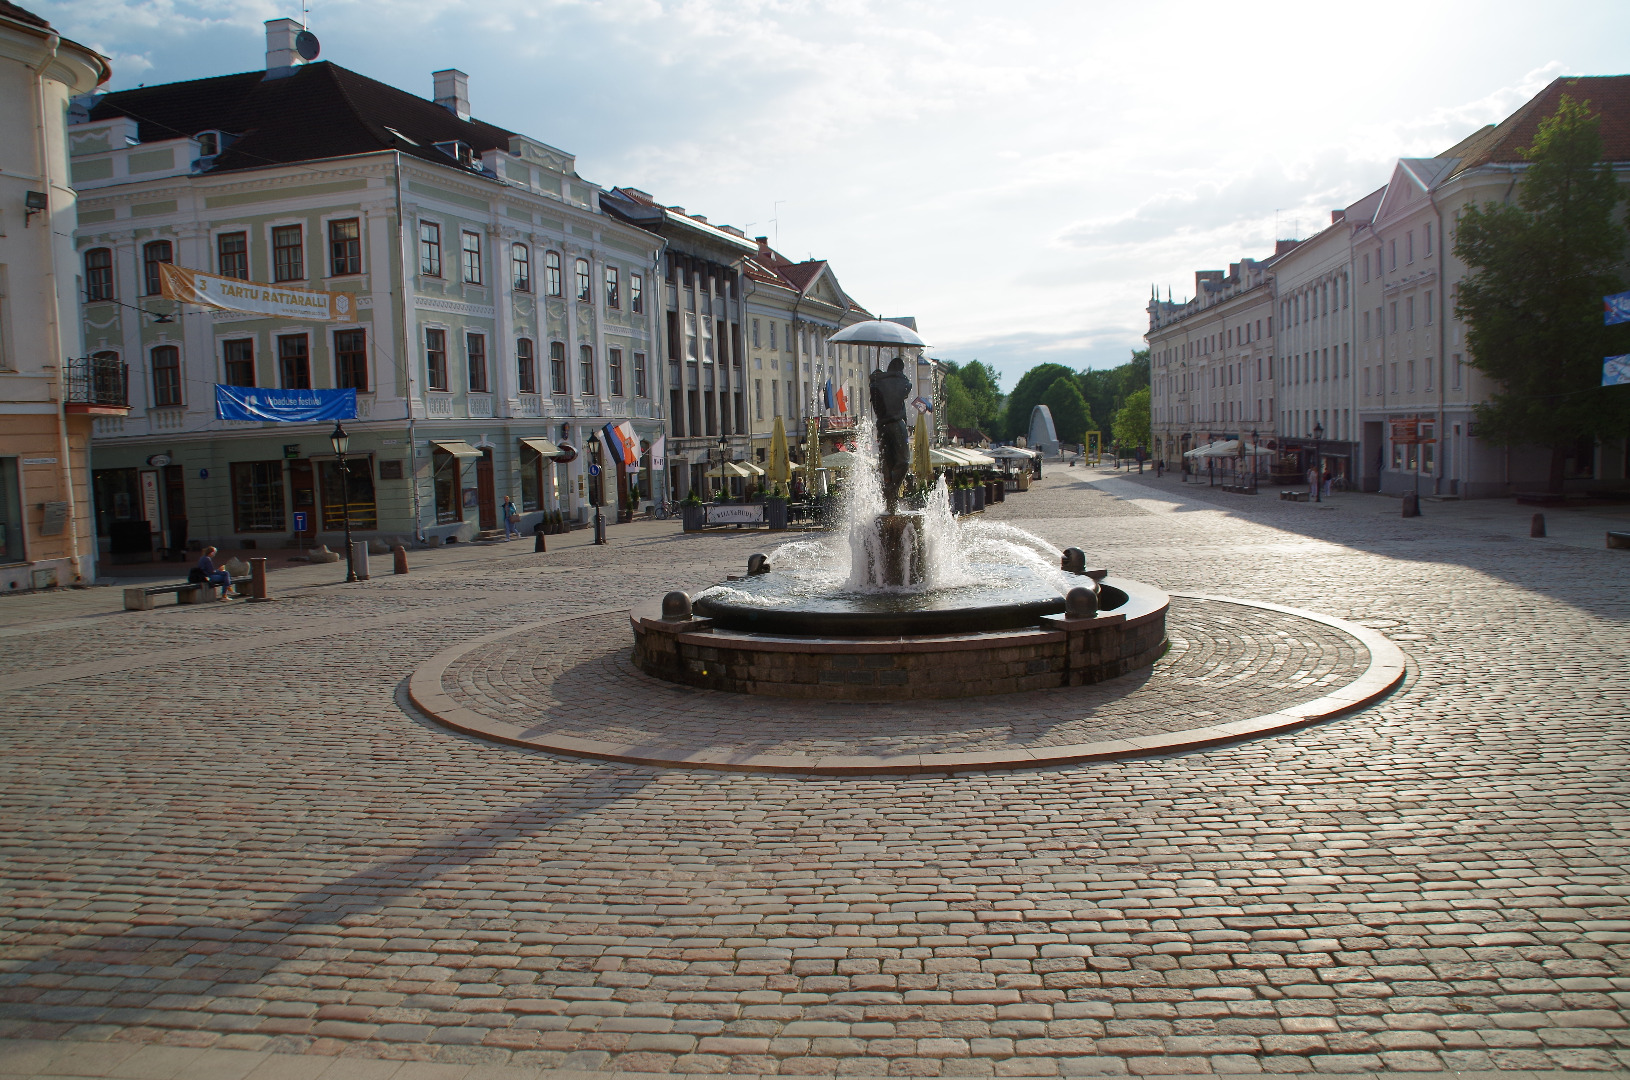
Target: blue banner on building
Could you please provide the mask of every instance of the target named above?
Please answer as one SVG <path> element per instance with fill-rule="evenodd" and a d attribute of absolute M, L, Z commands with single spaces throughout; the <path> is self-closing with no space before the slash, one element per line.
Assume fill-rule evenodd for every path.
<path fill-rule="evenodd" d="M 328 389 L 288 390 L 220 385 L 215 385 L 217 418 L 227 420 L 295 422 L 314 422 L 357 418 L 357 393 L 355 389 L 336 390 Z"/>
<path fill-rule="evenodd" d="M 1612 325 L 1630 322 L 1630 291 L 1604 296 L 1604 325 Z"/>
<path fill-rule="evenodd" d="M 1616 356 L 1608 356 L 1604 360 L 1602 386 L 1630 385 L 1630 353 Z"/>

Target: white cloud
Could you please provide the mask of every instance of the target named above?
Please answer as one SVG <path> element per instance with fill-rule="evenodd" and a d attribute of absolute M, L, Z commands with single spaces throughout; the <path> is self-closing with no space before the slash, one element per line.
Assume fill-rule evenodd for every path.
<path fill-rule="evenodd" d="M 1435 152 L 1505 115 L 1560 72 L 1614 73 L 1623 63 L 1616 43 L 1630 38 L 1630 6 L 1605 2 L 1489 3 L 1472 19 L 1457 10 L 1386 0 L 1354 9 L 1271 2 L 1248 9 L 1052 0 L 1002 6 L 978 0 L 312 0 L 311 26 L 323 40 L 324 58 L 425 95 L 431 70 L 454 65 L 469 72 L 476 114 L 577 153 L 580 172 L 599 183 L 630 183 L 715 220 L 774 235 L 788 255 L 828 257 L 848 291 L 873 310 L 917 314 L 928 337 L 952 357 L 997 360 L 1005 369 L 1047 359 L 1110 364 L 1139 342 L 1150 283 L 1188 292 L 1194 270 L 1270 253 L 1275 236 L 1313 233 L 1339 208 L 1385 182 L 1393 158 Z M 64 33 L 114 53 L 116 87 L 253 69 L 262 63 L 261 20 L 300 13 L 298 0 L 33 0 Z"/>

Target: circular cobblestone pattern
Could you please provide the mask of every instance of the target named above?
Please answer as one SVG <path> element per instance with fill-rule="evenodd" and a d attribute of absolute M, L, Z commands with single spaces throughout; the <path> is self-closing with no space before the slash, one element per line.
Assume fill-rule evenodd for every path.
<path fill-rule="evenodd" d="M 869 771 L 857 758 L 880 759 L 895 769 L 919 755 L 964 755 L 955 767 L 1024 766 L 1060 759 L 1124 754 L 1135 747 L 1100 745 L 1211 729 L 1308 705 L 1358 681 L 1373 664 L 1369 647 L 1342 628 L 1283 610 L 1213 599 L 1174 597 L 1168 621 L 1169 651 L 1154 667 L 1096 685 L 966 699 L 889 703 L 807 702 L 791 711 L 781 699 L 682 687 L 641 673 L 631 658 L 626 613 L 603 613 L 516 631 L 432 659 L 420 671 L 453 705 L 491 722 L 472 726 L 425 696 L 420 705 L 452 727 L 535 748 L 705 767 L 773 757 L 784 768 L 814 770 L 824 761 L 845 759 L 844 771 Z M 1387 687 L 1378 682 L 1363 696 L 1373 696 Z M 1345 701 L 1317 715 L 1351 708 Z"/>

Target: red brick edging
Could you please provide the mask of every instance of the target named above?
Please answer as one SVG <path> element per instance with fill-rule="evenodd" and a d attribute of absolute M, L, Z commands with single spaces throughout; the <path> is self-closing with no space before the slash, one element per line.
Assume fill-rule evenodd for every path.
<path fill-rule="evenodd" d="M 1396 688 L 1406 674 L 1403 651 L 1379 632 L 1347 621 L 1282 605 L 1204 594 L 1172 592 L 1171 596 L 1275 611 L 1325 625 L 1357 639 L 1369 653 L 1369 665 L 1357 679 L 1314 700 L 1239 721 L 1143 737 L 992 752 L 910 754 L 883 756 L 833 756 L 685 753 L 682 747 L 625 744 L 563 736 L 533 738 L 514 735 L 516 727 L 458 704 L 444 691 L 442 680 L 447 669 L 462 656 L 493 641 L 567 620 L 550 619 L 469 639 L 433 655 L 411 674 L 407 692 L 414 705 L 437 723 L 452 730 L 502 744 L 556 754 L 662 767 L 826 775 L 902 773 L 934 773 L 1013 769 L 1178 752 L 1280 732 L 1332 718 L 1365 707 Z M 602 611 L 574 618 L 592 617 L 609 613 Z"/>

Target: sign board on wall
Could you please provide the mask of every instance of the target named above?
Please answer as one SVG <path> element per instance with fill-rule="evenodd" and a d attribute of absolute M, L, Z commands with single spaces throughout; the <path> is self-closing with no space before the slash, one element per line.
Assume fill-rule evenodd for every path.
<path fill-rule="evenodd" d="M 140 488 L 144 518 L 148 523 L 152 532 L 157 533 L 162 531 L 158 485 L 158 471 L 144 469 L 139 472 Z"/>
<path fill-rule="evenodd" d="M 706 524 L 762 524 L 765 520 L 765 508 L 763 504 L 740 505 L 736 504 L 708 504 L 706 508 Z"/>
<path fill-rule="evenodd" d="M 1420 441 L 1419 420 L 1415 417 L 1399 419 L 1395 418 L 1390 421 L 1391 441 L 1395 444 L 1412 444 Z"/>
<path fill-rule="evenodd" d="M 67 501 L 51 501 L 42 504 L 43 516 L 40 532 L 42 536 L 54 536 L 62 534 L 65 528 L 69 505 Z"/>

